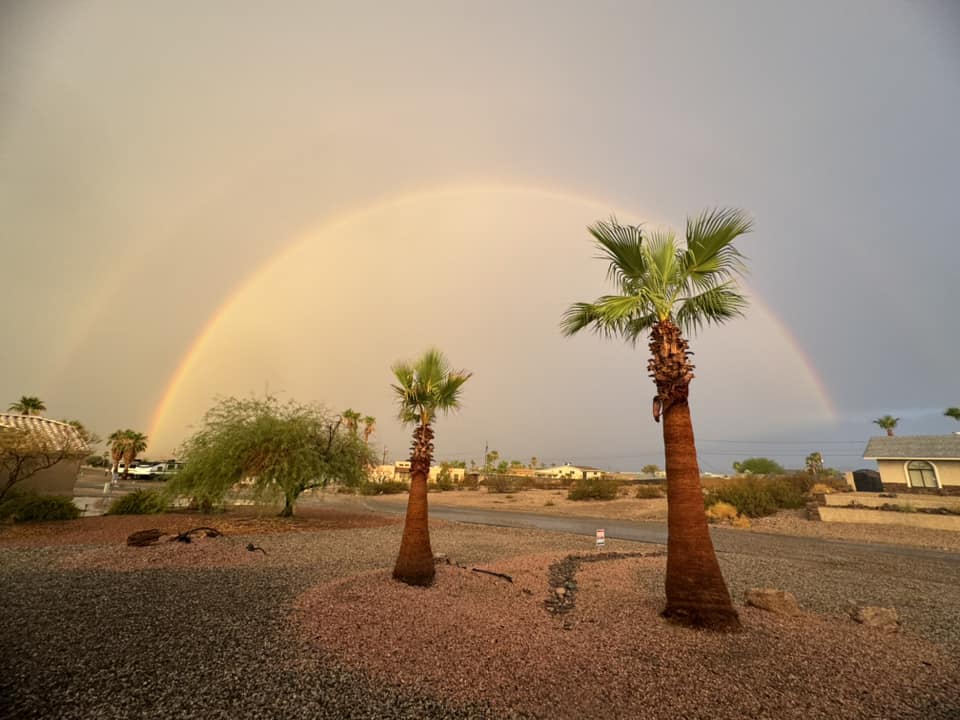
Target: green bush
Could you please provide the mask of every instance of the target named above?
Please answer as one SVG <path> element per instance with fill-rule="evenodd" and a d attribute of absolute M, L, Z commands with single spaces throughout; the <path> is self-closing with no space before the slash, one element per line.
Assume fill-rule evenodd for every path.
<path fill-rule="evenodd" d="M 154 490 L 146 490 L 138 489 L 131 493 L 118 498 L 112 502 L 106 514 L 111 515 L 140 515 L 161 513 L 166 509 L 167 503 L 162 493 Z"/>
<path fill-rule="evenodd" d="M 406 493 L 408 489 L 405 483 L 397 481 L 388 481 L 381 483 L 364 483 L 359 486 L 359 491 L 361 495 L 370 496 L 396 494 Z"/>
<path fill-rule="evenodd" d="M 805 507 L 806 482 L 800 474 L 792 476 L 782 476 L 768 479 L 764 478 L 744 477 L 732 479 L 718 485 L 708 492 L 705 498 L 705 508 L 719 502 L 724 502 L 734 506 L 742 514 L 752 518 L 762 517 L 776 513 L 779 509 L 793 509 Z"/>
<path fill-rule="evenodd" d="M 612 478 L 601 477 L 593 479 L 583 479 L 575 481 L 569 489 L 567 497 L 571 500 L 611 500 L 617 498 L 619 487 L 619 482 Z"/>
<path fill-rule="evenodd" d="M 28 494 L 19 494 L 8 498 L 0 504 L 0 520 L 9 518 L 16 522 L 48 521 L 76 519 L 81 515 L 81 511 L 73 502 L 71 498 L 60 496 Z"/>
<path fill-rule="evenodd" d="M 638 499 L 651 499 L 664 497 L 664 487 L 658 483 L 654 485 L 640 485 L 636 488 L 635 497 Z"/>

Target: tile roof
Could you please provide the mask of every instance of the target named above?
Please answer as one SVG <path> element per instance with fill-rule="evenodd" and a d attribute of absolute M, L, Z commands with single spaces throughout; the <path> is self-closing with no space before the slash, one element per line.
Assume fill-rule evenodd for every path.
<path fill-rule="evenodd" d="M 870 438 L 863 454 L 864 459 L 960 459 L 960 435 L 954 434 L 947 435 L 909 436 L 882 436 Z"/>
<path fill-rule="evenodd" d="M 53 420 L 38 416 L 4 413 L 0 413 L 0 431 L 8 429 L 25 431 L 49 443 L 58 450 L 64 449 L 76 452 L 76 454 L 85 454 L 89 451 L 87 444 L 82 438 L 75 427 L 67 423 Z"/>

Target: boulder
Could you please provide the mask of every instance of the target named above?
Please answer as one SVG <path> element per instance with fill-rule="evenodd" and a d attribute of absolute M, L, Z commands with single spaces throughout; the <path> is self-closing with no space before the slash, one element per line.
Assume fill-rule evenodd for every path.
<path fill-rule="evenodd" d="M 801 609 L 795 596 L 791 593 L 777 589 L 761 588 L 753 588 L 745 592 L 745 604 L 770 612 L 783 615 L 794 616 L 801 613 Z"/>
<path fill-rule="evenodd" d="M 850 614 L 851 618 L 857 622 L 866 626 L 871 627 L 890 632 L 896 632 L 899 628 L 900 623 L 898 613 L 894 608 L 867 606 L 855 607 L 851 609 Z"/>

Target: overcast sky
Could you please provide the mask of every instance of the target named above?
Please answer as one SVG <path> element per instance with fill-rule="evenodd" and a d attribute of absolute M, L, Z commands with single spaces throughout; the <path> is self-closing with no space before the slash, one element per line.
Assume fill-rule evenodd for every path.
<path fill-rule="evenodd" d="M 405 3 L 227 2 L 4 2 L 0 8 L 0 368 L 0 402 L 40 395 L 53 417 L 79 418 L 101 434 L 129 426 L 153 434 L 153 454 L 169 454 L 217 395 L 271 392 L 378 416 L 377 446 L 402 459 L 409 436 L 394 418 L 388 365 L 435 343 L 475 376 L 466 387 L 462 412 L 437 424 L 438 455 L 480 459 L 485 442 L 508 458 L 577 461 L 620 470 L 662 460 L 658 427 L 652 422 L 645 353 L 587 336 L 566 341 L 556 328 L 565 306 L 608 290 L 583 226 L 615 212 L 624 219 L 681 227 L 687 215 L 712 206 L 741 206 L 754 216 L 757 230 L 740 244 L 751 260 L 749 317 L 693 338 L 698 374 L 690 394 L 703 469 L 722 471 L 738 458 L 762 453 L 799 467 L 808 451 L 821 450 L 829 466 L 856 467 L 875 418 L 887 412 L 900 417 L 902 435 L 954 431 L 942 410 L 960 404 L 958 308 L 960 245 L 955 217 L 960 181 L 960 6 L 952 2 L 845 1 L 840 3 L 412 2 Z"/>

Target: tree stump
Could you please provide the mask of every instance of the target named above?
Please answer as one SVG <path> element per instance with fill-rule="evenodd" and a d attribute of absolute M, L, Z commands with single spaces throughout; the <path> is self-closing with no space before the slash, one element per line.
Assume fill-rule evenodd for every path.
<path fill-rule="evenodd" d="M 127 545 L 141 547 L 155 544 L 164 533 L 158 529 L 149 529 L 135 532 L 128 536 L 127 541 Z"/>

